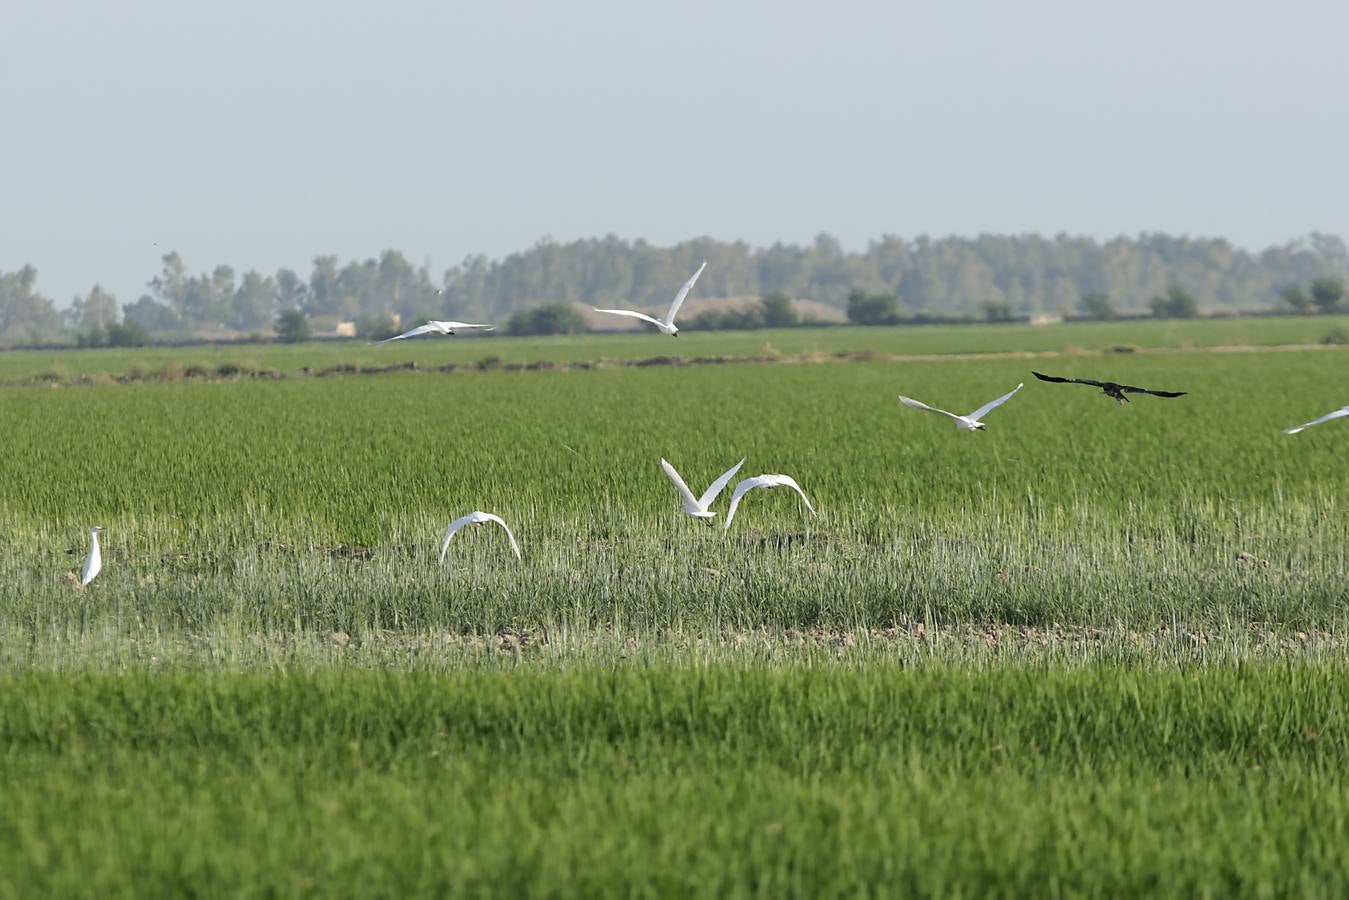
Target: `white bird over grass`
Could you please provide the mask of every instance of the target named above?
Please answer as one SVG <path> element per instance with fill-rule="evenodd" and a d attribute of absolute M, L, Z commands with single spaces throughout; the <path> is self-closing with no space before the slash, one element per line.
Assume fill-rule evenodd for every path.
<path fill-rule="evenodd" d="M 104 526 L 95 526 L 90 529 L 90 546 L 81 571 L 80 580 L 81 587 L 87 586 L 99 573 L 102 567 L 101 554 L 98 536 Z"/>
<path fill-rule="evenodd" d="M 735 487 L 726 517 L 723 528 L 728 530 L 743 495 L 754 488 L 771 488 L 779 486 L 786 486 L 792 488 L 801 498 L 812 515 L 816 514 L 813 507 L 804 492 L 795 480 L 789 476 L 777 474 L 765 474 L 743 480 Z"/>
<path fill-rule="evenodd" d="M 706 266 L 705 260 L 693 275 L 678 292 L 664 316 L 659 319 L 654 318 L 644 313 L 628 310 L 591 308 L 598 312 L 625 316 L 642 320 L 655 326 L 661 332 L 672 337 L 677 337 L 679 329 L 672 323 L 685 299 Z"/>
<path fill-rule="evenodd" d="M 1349 417 L 1349 406 L 1345 406 L 1312 421 L 1292 428 L 1283 429 L 1282 433 L 1286 435 L 1296 434 L 1307 428 L 1329 421 L 1340 418 Z"/>
<path fill-rule="evenodd" d="M 952 419 L 959 430 L 975 431 L 984 430 L 986 426 L 981 420 L 987 414 L 1007 401 L 1025 385 L 1019 384 L 1012 391 L 982 406 L 973 412 L 963 416 L 929 406 L 921 402 L 902 395 L 898 398 L 901 403 L 913 408 L 946 416 Z"/>
<path fill-rule="evenodd" d="M 444 536 L 440 556 L 440 562 L 443 563 L 451 541 L 456 532 L 466 525 L 480 525 L 490 522 L 500 525 L 506 532 L 512 549 L 518 560 L 521 558 L 520 550 L 515 538 L 506 523 L 498 516 L 486 512 L 476 511 L 451 522 Z"/>
<path fill-rule="evenodd" d="M 460 330 L 474 330 L 491 331 L 495 329 L 495 325 L 487 324 L 475 324 L 450 321 L 430 320 L 426 324 L 418 326 L 396 336 L 380 341 L 382 343 L 411 338 L 426 334 L 454 335 Z"/>
<path fill-rule="evenodd" d="M 673 466 L 662 458 L 660 462 L 663 469 L 678 491 L 681 497 L 684 511 L 690 516 L 708 521 L 716 515 L 708 509 L 729 482 L 744 464 L 745 458 L 718 477 L 700 497 L 696 498 Z"/>

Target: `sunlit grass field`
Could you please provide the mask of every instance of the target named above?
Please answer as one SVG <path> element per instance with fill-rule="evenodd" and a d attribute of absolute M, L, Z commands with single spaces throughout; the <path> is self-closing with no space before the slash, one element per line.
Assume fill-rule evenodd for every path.
<path fill-rule="evenodd" d="M 0 467 L 6 493 L 0 576 L 20 594 L 0 615 L 66 623 L 92 613 L 189 628 L 239 616 L 244 627 L 492 629 L 556 624 L 745 627 L 849 623 L 867 627 L 914 619 L 1149 624 L 1181 613 L 1197 622 L 1271 620 L 1298 627 L 1328 627 L 1343 614 L 1348 471 L 1335 423 L 1289 438 L 1278 430 L 1340 405 L 1346 360 L 1340 353 L 1130 356 L 1064 361 L 1057 370 L 1191 392 L 1178 400 L 1143 397 L 1121 406 L 1091 388 L 1035 382 L 1024 360 L 888 362 L 451 375 L 415 373 L 348 379 L 18 389 L 0 394 L 0 414 L 14 423 Z M 777 471 L 795 476 L 819 511 L 813 517 L 785 490 L 750 493 L 729 532 L 685 518 L 657 462 L 664 456 L 699 486 L 745 456 L 745 475 Z M 1027 386 L 973 435 L 895 402 L 899 391 L 965 412 L 1024 381 Z M 444 567 L 435 563 L 446 522 L 477 508 L 511 522 L 525 553 L 517 563 L 498 531 L 472 529 L 457 537 Z M 91 523 L 103 524 L 107 570 L 87 593 L 71 592 L 60 577 L 77 566 Z"/>
<path fill-rule="evenodd" d="M 340 895 L 1019 895 L 1344 893 L 1338 855 L 1347 828 L 1343 643 L 1349 623 L 1349 431 L 1338 421 L 1289 438 L 1278 431 L 1349 403 L 1349 351 L 1094 354 L 1111 345 L 1166 347 L 1316 342 L 1328 320 L 1292 319 L 1029 328 L 863 329 L 554 341 L 444 341 L 429 345 L 263 347 L 258 365 L 294 373 L 342 347 L 340 362 L 419 359 L 419 371 L 356 377 L 9 386 L 0 396 L 0 743 L 0 895 L 186 893 Z M 1081 349 L 1063 357 L 809 362 L 524 371 L 430 371 L 434 360 L 702 356 L 732 356 L 877 351 L 887 356 Z M 696 491 L 744 456 L 743 476 L 786 472 L 801 482 L 818 516 L 783 489 L 748 494 L 729 531 L 685 517 L 658 461 L 670 459 Z M 0 355 L 0 381 L 47 371 L 109 372 L 187 364 L 184 351 Z M 895 402 L 899 392 L 963 414 L 1021 383 L 1026 386 L 975 434 Z M 1090 387 L 1038 383 L 1030 369 L 1190 392 L 1118 405 Z M 520 562 L 496 528 L 461 531 L 438 565 L 444 525 L 475 508 L 501 514 L 521 541 Z M 104 573 L 84 592 L 73 585 L 92 523 L 104 525 Z"/>

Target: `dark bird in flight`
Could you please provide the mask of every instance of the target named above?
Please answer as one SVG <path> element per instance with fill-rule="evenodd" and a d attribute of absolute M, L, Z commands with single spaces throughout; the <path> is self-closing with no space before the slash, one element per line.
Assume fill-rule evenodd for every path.
<path fill-rule="evenodd" d="M 1146 394 L 1166 398 L 1173 398 L 1183 396 L 1188 392 L 1159 391 L 1111 382 L 1102 382 L 1088 379 L 1066 378 L 1049 376 L 1033 371 L 1033 375 L 1039 380 L 1054 383 L 1069 383 L 1082 384 L 1101 388 L 1106 395 L 1119 402 L 1129 402 L 1126 393 Z"/>

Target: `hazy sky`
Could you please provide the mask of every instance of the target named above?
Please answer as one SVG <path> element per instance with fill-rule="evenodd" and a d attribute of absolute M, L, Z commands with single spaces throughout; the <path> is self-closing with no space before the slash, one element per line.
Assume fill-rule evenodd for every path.
<path fill-rule="evenodd" d="M 500 256 L 548 236 L 561 240 L 611 233 L 665 244 L 700 235 L 765 244 L 832 232 L 852 249 L 881 234 L 1065 231 L 1104 237 L 1150 231 L 1226 236 L 1250 248 L 1281 243 L 1313 230 L 1349 235 L 1349 4 L 1342 2 L 939 2 L 634 2 L 630 0 L 572 0 L 568 3 L 252 0 L 207 5 L 165 0 L 6 3 L 0 69 L 0 271 L 36 264 L 40 289 L 63 304 L 98 280 L 127 302 L 136 298 L 168 249 L 180 251 L 193 272 L 226 262 L 238 269 L 292 267 L 306 275 L 315 254 L 365 257 L 393 247 L 439 272 L 471 252 Z"/>

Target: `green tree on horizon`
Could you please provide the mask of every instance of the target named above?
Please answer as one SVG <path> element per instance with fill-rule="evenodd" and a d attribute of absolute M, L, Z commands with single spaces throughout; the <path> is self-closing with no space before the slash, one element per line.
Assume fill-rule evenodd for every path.
<path fill-rule="evenodd" d="M 310 337 L 310 328 L 308 320 L 303 311 L 296 309 L 282 311 L 277 317 L 273 328 L 279 340 L 286 343 L 294 343 L 304 341 Z"/>

